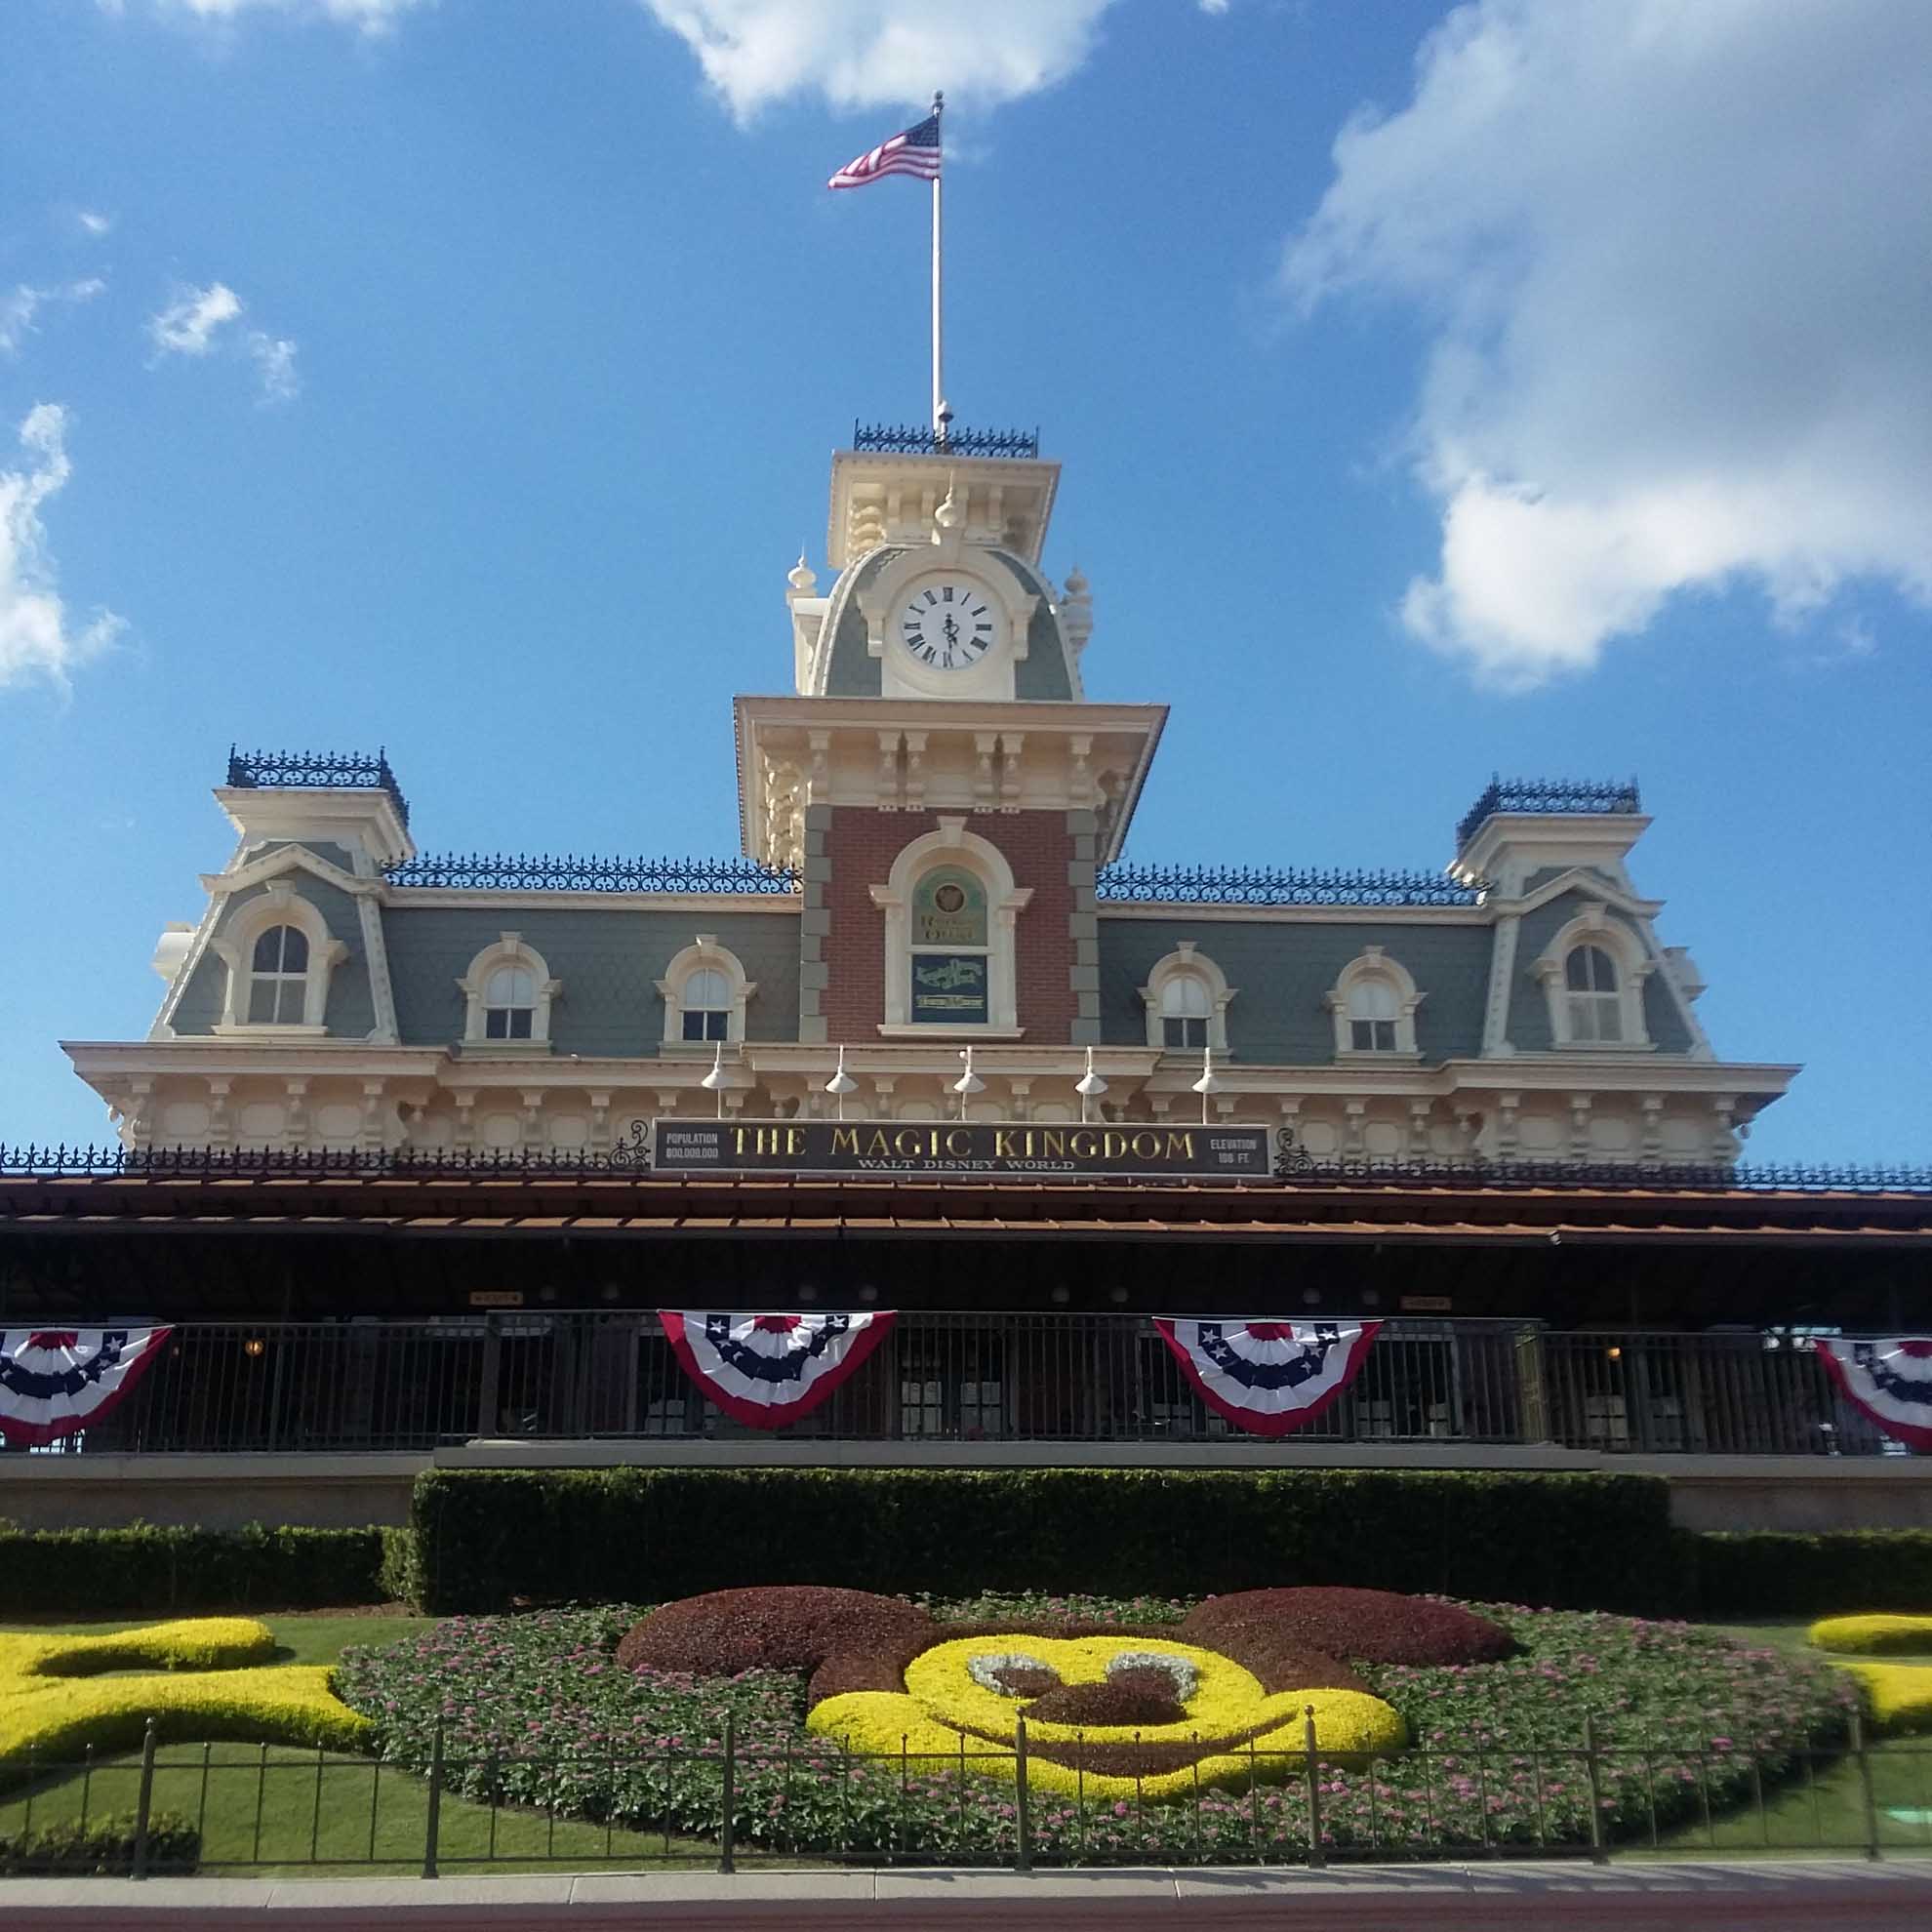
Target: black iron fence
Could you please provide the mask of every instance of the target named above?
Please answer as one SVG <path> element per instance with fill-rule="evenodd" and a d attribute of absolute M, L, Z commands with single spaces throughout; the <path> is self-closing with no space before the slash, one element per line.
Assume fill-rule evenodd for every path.
<path fill-rule="evenodd" d="M 60 1452 L 418 1451 L 473 1438 L 724 1438 L 757 1435 L 711 1405 L 678 1366 L 655 1312 L 515 1309 L 405 1320 L 180 1323 L 127 1399 L 82 1434 L 52 1446 Z M 1650 1454 L 1881 1454 L 1889 1445 L 1842 1400 L 1806 1338 L 1773 1332 L 1560 1332 L 1523 1321 L 1389 1319 L 1353 1385 L 1329 1410 L 1276 1446 L 1291 1459 L 1297 1444 L 1553 1444 L 1575 1449 Z M 1165 1443 L 1256 1442 L 1206 1407 L 1147 1317 L 1078 1313 L 905 1311 L 864 1369 L 785 1433 L 828 1441 Z"/>
<path fill-rule="evenodd" d="M 0 1843 L 44 1848 L 42 1870 L 68 1844 L 109 1844 L 80 1868 L 142 1877 L 170 1872 L 380 1870 L 423 1875 L 540 1868 L 932 1865 L 1008 1869 L 1143 1864 L 1323 1868 L 1331 1862 L 1725 1854 L 1833 1851 L 1867 1856 L 1932 1850 L 1932 1746 L 1909 1740 L 1870 1741 L 1856 1715 L 1842 1732 L 1757 1739 L 1710 1729 L 1666 1740 L 1607 1742 L 1588 1720 L 1580 1735 L 1503 1747 L 1484 1742 L 1429 1743 L 1386 1755 L 1325 1752 L 1310 1710 L 1300 1751 L 1228 1747 L 1237 1763 L 1135 1782 L 1067 1767 L 1079 1750 L 1029 1743 L 1023 1716 L 1009 1745 L 962 1738 L 957 1751 L 855 1753 L 826 1739 L 778 1747 L 741 1741 L 728 1717 L 709 1737 L 588 1755 L 463 1755 L 438 1738 L 426 1766 L 265 1745 L 161 1746 L 152 1720 L 139 1754 L 13 1762 L 0 1800 Z"/>

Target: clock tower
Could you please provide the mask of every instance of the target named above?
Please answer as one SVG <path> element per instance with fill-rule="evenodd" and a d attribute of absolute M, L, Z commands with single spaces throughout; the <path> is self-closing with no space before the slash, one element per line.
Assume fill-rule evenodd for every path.
<path fill-rule="evenodd" d="M 863 431 L 833 459 L 826 554 L 834 579 L 825 592 L 802 558 L 787 580 L 796 695 L 737 700 L 742 832 L 750 856 L 798 869 L 803 883 L 800 1042 L 900 1048 L 912 1074 L 937 1070 L 966 1044 L 1026 1054 L 1100 1042 L 1096 867 L 1117 855 L 1166 714 L 1164 706 L 1087 703 L 1080 664 L 1093 624 L 1087 583 L 1075 570 L 1058 588 L 1041 563 L 1061 472 L 1029 436 L 952 433 L 942 447 L 926 432 Z"/>

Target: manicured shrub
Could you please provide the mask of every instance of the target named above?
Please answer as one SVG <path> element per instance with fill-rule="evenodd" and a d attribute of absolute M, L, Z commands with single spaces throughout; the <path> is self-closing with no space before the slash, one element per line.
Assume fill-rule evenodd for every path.
<path fill-rule="evenodd" d="M 911 1641 L 922 1647 L 938 1638 L 938 1627 L 926 1613 L 899 1599 L 852 1590 L 794 1586 L 716 1591 L 664 1605 L 628 1631 L 617 1647 L 616 1660 L 621 1668 L 729 1675 L 754 1669 L 814 1670 L 835 1651 L 863 1652 Z"/>
<path fill-rule="evenodd" d="M 1188 1586 L 1221 1592 L 1300 1582 L 1636 1609 L 1677 1609 L 1682 1587 L 1663 1480 L 1618 1473 L 1367 1470 L 947 1469 L 711 1469 L 624 1468 L 563 1471 L 430 1470 L 417 1480 L 412 1509 L 424 1610 L 498 1610 L 516 1600 L 655 1600 L 756 1584 L 817 1584 L 903 1593 L 1086 1590 L 1125 1596 Z"/>
<path fill-rule="evenodd" d="M 1878 1614 L 1832 1617 L 1812 1624 L 1807 1633 L 1808 1641 L 1826 1651 L 1856 1654 L 1917 1653 L 1932 1652 L 1932 1615 Z"/>
<path fill-rule="evenodd" d="M 1692 1567 L 1690 1603 L 1700 1614 L 1711 1618 L 1886 1611 L 1932 1611 L 1932 1530 L 1901 1529 L 1802 1533 L 1766 1531 L 1704 1533 L 1688 1539 Z"/>
<path fill-rule="evenodd" d="M 1903 1733 L 1932 1729 L 1932 1667 L 1907 1664 L 1858 1662 L 1843 1667 L 1862 1686 L 1874 1722 L 1880 1732 Z"/>
<path fill-rule="evenodd" d="M 138 1830 L 138 1817 L 130 1813 L 94 1817 L 87 1822 L 61 1821 L 27 1830 L 0 1831 L 0 1875 L 127 1874 L 133 1870 Z M 200 1860 L 200 1835 L 191 1819 L 158 1811 L 149 1816 L 146 1846 L 146 1869 L 153 1873 L 182 1874 L 194 1872 Z"/>
<path fill-rule="evenodd" d="M 258 1621 L 240 1618 L 185 1619 L 120 1632 L 89 1634 L 0 1633 L 0 1683 L 10 1678 L 79 1677 L 146 1668 L 170 1670 L 207 1670 L 258 1664 L 272 1658 L 277 1646 L 271 1630 Z"/>
<path fill-rule="evenodd" d="M 138 1523 L 124 1528 L 0 1533 L 0 1617 L 141 1614 L 185 1610 L 324 1607 L 391 1599 L 410 1580 L 407 1531 L 248 1525 L 230 1532 Z"/>

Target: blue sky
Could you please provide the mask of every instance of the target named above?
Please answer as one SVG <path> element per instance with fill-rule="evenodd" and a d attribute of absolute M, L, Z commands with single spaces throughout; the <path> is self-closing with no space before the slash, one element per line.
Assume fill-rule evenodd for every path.
<path fill-rule="evenodd" d="M 1930 10 L 1914 0 L 1672 0 L 1670 6 L 1315 0 L 7 0 L 0 65 L 17 79 L 0 136 L 0 763 L 10 801 L 0 1139 L 104 1137 L 102 1112 L 54 1042 L 141 1036 L 161 993 L 145 963 L 164 921 L 196 917 L 227 830 L 209 797 L 230 744 L 390 750 L 423 848 L 723 853 L 736 842 L 729 699 L 788 682 L 784 576 L 802 544 L 822 569 L 827 462 L 855 420 L 919 420 L 926 400 L 926 196 L 909 181 L 830 195 L 825 176 L 947 88 L 948 390 L 962 423 L 1034 425 L 1065 468 L 1048 566 L 1093 580 L 1090 696 L 1170 701 L 1175 712 L 1129 848 L 1141 860 L 1436 865 L 1488 774 L 1639 777 L 1655 823 L 1631 863 L 1711 985 L 1699 1011 L 1722 1055 L 1807 1065 L 1751 1141 L 1758 1157 L 1925 1157 L 1928 645 L 1932 646 L 1932 280 Z"/>

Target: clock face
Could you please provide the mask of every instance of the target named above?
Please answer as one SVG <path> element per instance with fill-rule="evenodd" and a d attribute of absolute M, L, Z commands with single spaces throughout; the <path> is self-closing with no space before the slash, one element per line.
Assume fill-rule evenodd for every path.
<path fill-rule="evenodd" d="M 899 614 L 900 641 L 916 661 L 938 670 L 963 669 L 979 662 L 992 646 L 997 633 L 993 607 L 986 593 L 965 578 L 930 581 L 912 593 Z"/>

